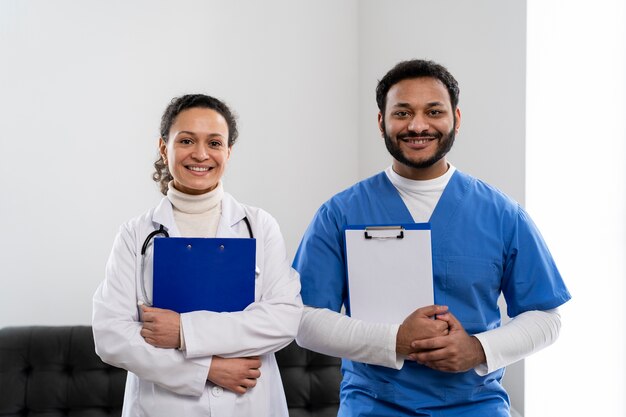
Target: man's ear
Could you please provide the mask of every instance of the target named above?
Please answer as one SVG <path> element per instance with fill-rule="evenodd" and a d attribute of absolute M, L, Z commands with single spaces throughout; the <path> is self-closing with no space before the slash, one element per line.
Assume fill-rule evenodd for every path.
<path fill-rule="evenodd" d="M 378 126 L 382 137 L 383 135 L 384 137 L 384 117 L 381 112 L 379 112 L 377 117 L 378 121 Z"/>
<path fill-rule="evenodd" d="M 456 119 L 455 128 L 454 126 L 455 131 L 455 135 L 459 133 L 461 122 L 461 113 L 459 108 L 457 107 L 455 111 Z"/>

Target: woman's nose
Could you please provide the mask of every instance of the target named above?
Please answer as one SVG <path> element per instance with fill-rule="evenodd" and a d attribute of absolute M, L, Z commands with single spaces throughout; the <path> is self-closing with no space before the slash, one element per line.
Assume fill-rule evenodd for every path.
<path fill-rule="evenodd" d="M 196 146 L 192 155 L 193 158 L 199 161 L 203 161 L 209 158 L 209 153 L 207 149 L 203 146 L 199 145 L 200 146 Z"/>

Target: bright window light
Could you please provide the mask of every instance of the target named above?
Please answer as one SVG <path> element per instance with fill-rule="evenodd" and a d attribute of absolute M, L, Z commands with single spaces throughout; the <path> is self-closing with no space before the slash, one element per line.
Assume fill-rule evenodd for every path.
<path fill-rule="evenodd" d="M 625 347 L 626 261 L 626 64 L 626 16 L 624 0 L 574 1 L 528 0 L 526 205 L 549 245 L 573 297 L 561 310 L 563 323 L 560 339 L 551 347 L 526 360 L 525 397 L 525 417 L 562 416 L 587 416 L 622 417 L 626 415 L 625 397 L 626 387 Z"/>

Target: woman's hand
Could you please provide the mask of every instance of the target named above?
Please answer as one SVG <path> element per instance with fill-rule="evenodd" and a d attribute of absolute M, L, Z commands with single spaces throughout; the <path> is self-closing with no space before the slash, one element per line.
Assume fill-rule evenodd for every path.
<path fill-rule="evenodd" d="M 143 306 L 141 306 L 143 319 L 142 329 L 140 333 L 146 342 L 156 347 L 165 348 L 179 348 L 181 343 L 180 338 L 180 315 L 174 311 L 152 307 Z"/>
<path fill-rule="evenodd" d="M 255 386 L 261 374 L 259 369 L 261 366 L 261 361 L 259 357 L 234 358 L 224 358 L 217 356 L 213 356 L 207 379 L 215 384 L 238 394 L 244 394 L 249 389 Z"/>

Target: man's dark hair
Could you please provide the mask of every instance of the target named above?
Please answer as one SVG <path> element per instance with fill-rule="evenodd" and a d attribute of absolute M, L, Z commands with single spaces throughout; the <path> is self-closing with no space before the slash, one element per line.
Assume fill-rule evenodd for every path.
<path fill-rule="evenodd" d="M 213 110 L 223 116 L 226 121 L 228 129 L 228 147 L 233 146 L 238 137 L 238 131 L 237 127 L 236 116 L 226 104 L 217 98 L 202 94 L 189 94 L 173 98 L 165 110 L 162 116 L 160 128 L 160 135 L 164 142 L 167 143 L 170 129 L 176 118 L 182 111 L 193 108 L 205 108 Z M 168 184 L 173 178 L 167 166 L 160 155 L 154 163 L 155 171 L 152 176 L 153 180 L 160 185 L 161 192 L 165 195 L 167 194 Z"/>
<path fill-rule="evenodd" d="M 411 60 L 407 61 L 403 61 L 394 66 L 378 83 L 376 90 L 376 100 L 380 112 L 384 115 L 385 111 L 387 94 L 391 87 L 402 80 L 414 78 L 427 77 L 435 78 L 442 82 L 448 91 L 451 99 L 452 109 L 456 110 L 459 98 L 459 88 L 456 80 L 445 67 L 432 61 L 424 60 Z"/>

